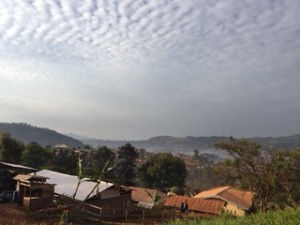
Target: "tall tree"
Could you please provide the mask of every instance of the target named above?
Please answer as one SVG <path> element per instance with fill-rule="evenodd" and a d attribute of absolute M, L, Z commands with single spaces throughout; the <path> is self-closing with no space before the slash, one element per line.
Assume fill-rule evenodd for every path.
<path fill-rule="evenodd" d="M 118 163 L 115 169 L 114 170 L 115 178 L 118 178 L 119 184 L 128 185 L 133 185 L 135 184 L 136 172 L 136 160 L 138 156 L 138 154 L 134 146 L 133 147 L 130 143 L 126 143 L 126 144 L 120 147 L 119 146 L 118 157 Z"/>
<path fill-rule="evenodd" d="M 298 187 L 294 181 L 297 176 L 296 170 L 296 166 L 299 161 L 293 155 L 288 152 L 279 151 L 265 152 L 261 151 L 261 146 L 254 142 L 243 139 L 228 138 L 216 144 L 217 148 L 225 150 L 232 156 L 232 160 L 226 160 L 219 164 L 217 171 L 221 177 L 226 179 L 227 183 L 236 183 L 242 188 L 247 189 L 255 193 L 255 204 L 258 209 L 262 211 L 266 211 L 271 202 L 275 205 L 280 206 L 293 196 L 288 193 L 292 190 L 296 190 Z"/>
<path fill-rule="evenodd" d="M 115 157 L 114 153 L 108 148 L 106 146 L 102 146 L 96 150 L 91 152 L 91 156 L 90 161 L 88 165 L 83 167 L 83 172 L 84 176 L 97 179 L 104 169 L 105 166 L 107 165 L 108 168 L 113 166 L 114 161 Z M 110 174 L 109 172 L 102 175 L 102 179 L 111 178 Z M 107 164 L 108 161 L 108 166 Z M 83 164 L 86 165 L 87 165 L 87 164 Z"/>
<path fill-rule="evenodd" d="M 174 188 L 180 192 L 183 192 L 185 186 L 185 182 L 187 171 L 184 162 L 178 157 L 174 156 L 170 153 L 158 153 L 149 158 L 148 161 L 139 168 L 139 177 L 142 183 L 147 187 L 152 188 L 156 188 L 166 193 L 167 192 Z"/>
<path fill-rule="evenodd" d="M 22 154 L 21 159 L 21 163 L 24 165 L 32 167 L 37 169 L 41 169 L 46 166 L 48 161 L 51 159 L 52 155 L 50 151 L 50 150 L 44 148 L 40 145 L 35 142 L 30 142 L 25 148 L 25 149 Z"/>
<path fill-rule="evenodd" d="M 24 149 L 24 145 L 22 142 L 15 139 L 10 136 L 10 134 L 5 132 L 0 134 L 0 160 L 3 161 L 11 163 L 16 163 L 16 164 L 20 163 L 22 153 Z"/>
<path fill-rule="evenodd" d="M 47 167 L 48 169 L 63 173 L 65 173 L 73 175 L 77 174 L 77 169 L 78 157 L 74 151 L 68 149 L 66 150 L 60 150 L 60 151 L 56 153 L 51 153 L 54 155 L 51 158 Z"/>

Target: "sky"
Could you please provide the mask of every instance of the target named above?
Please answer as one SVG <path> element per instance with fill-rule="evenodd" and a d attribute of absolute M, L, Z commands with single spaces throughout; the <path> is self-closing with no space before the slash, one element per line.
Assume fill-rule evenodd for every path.
<path fill-rule="evenodd" d="M 141 140 L 160 135 L 167 135 L 179 137 L 192 136 L 232 135 L 236 137 L 277 136 L 300 134 L 300 0 L 102 0 L 0 0 L 0 122 L 24 122 L 35 126 L 49 128 L 63 133 L 68 132 L 101 139 L 124 140 Z"/>

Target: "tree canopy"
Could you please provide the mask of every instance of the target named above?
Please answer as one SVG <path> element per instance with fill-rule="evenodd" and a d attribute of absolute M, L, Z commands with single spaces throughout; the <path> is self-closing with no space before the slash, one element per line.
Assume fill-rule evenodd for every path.
<path fill-rule="evenodd" d="M 133 185 L 135 184 L 136 172 L 136 159 L 138 158 L 138 154 L 137 151 L 134 146 L 133 147 L 130 143 L 126 143 L 126 144 L 120 147 L 119 146 L 118 157 L 118 161 L 116 162 L 116 166 L 114 170 L 115 181 L 119 183 L 119 184 L 128 185 Z"/>
<path fill-rule="evenodd" d="M 245 189 L 252 191 L 255 195 L 255 205 L 259 210 L 264 211 L 271 207 L 284 207 L 285 204 L 294 205 L 299 205 L 299 199 L 300 179 L 299 166 L 300 159 L 299 154 L 299 150 L 294 152 L 274 150 L 272 151 L 263 151 L 257 143 L 242 139 L 229 138 L 216 144 L 217 148 L 225 150 L 232 156 L 232 160 L 228 159 L 219 164 L 217 171 L 222 178 L 224 178 L 226 183 L 234 183 Z"/>
<path fill-rule="evenodd" d="M 30 142 L 25 148 L 25 149 L 22 154 L 21 159 L 21 164 L 32 167 L 37 169 L 41 169 L 46 166 L 49 160 L 52 156 L 51 152 L 47 149 L 44 148 L 40 145 L 35 142 Z"/>
<path fill-rule="evenodd" d="M 24 144 L 20 141 L 11 137 L 10 134 L 5 132 L 0 134 L 0 160 L 6 162 L 19 164 L 20 162 L 22 153 L 24 149 Z"/>
<path fill-rule="evenodd" d="M 146 187 L 151 188 L 156 188 L 166 193 L 167 192 L 175 188 L 179 192 L 183 192 L 187 171 L 184 162 L 178 157 L 174 156 L 170 153 L 159 153 L 154 155 L 144 164 L 139 168 L 139 177 L 141 181 Z"/>

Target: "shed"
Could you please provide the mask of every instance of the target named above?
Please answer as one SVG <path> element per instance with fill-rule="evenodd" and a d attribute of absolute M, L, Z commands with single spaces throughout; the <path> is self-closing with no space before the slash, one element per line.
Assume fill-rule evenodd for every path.
<path fill-rule="evenodd" d="M 87 178 L 82 178 L 74 199 L 78 201 L 86 202 L 87 203 L 101 208 L 101 212 L 107 212 L 112 208 L 116 209 L 116 208 L 124 210 L 124 208 L 127 208 L 130 201 L 131 192 L 128 188 L 118 186 L 112 183 L 102 181 L 100 182 L 94 182 Z M 49 182 L 56 184 L 54 192 L 58 195 L 64 195 L 72 199 L 78 185 L 79 179 L 77 176 L 71 175 L 66 174 L 48 170 L 42 170 L 37 172 L 36 171 L 36 175 L 47 177 L 49 178 Z"/>
<path fill-rule="evenodd" d="M 36 171 L 36 169 L 29 167 L 17 164 L 10 163 L 4 162 L 0 162 L 0 201 L 11 201 L 13 197 L 14 191 L 16 190 L 16 186 L 17 182 L 12 178 L 18 174 L 23 173 L 28 173 Z"/>
<path fill-rule="evenodd" d="M 24 206 L 24 208 L 31 209 L 45 208 L 51 205 L 53 201 L 54 192 L 54 188 L 55 184 L 52 184 L 46 183 L 47 178 L 42 176 L 32 175 L 28 175 L 20 174 L 16 176 L 13 179 L 17 181 L 17 187 L 16 192 L 19 193 L 19 199 L 18 201 L 20 206 Z"/>

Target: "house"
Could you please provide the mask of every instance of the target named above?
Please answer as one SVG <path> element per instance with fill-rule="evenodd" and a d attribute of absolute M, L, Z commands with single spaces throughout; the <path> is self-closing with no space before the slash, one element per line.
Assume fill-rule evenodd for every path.
<path fill-rule="evenodd" d="M 29 209 L 33 209 L 46 208 L 52 205 L 53 201 L 54 191 L 54 186 L 56 185 L 52 184 L 46 183 L 47 178 L 42 176 L 20 174 L 16 176 L 13 179 L 17 181 L 17 186 L 16 191 L 18 194 L 18 201 L 20 206 L 24 206 L 24 208 Z"/>
<path fill-rule="evenodd" d="M 76 176 L 66 174 L 48 170 L 42 170 L 35 173 L 39 176 L 49 177 L 49 182 L 56 184 L 54 191 L 57 195 L 61 196 L 63 195 L 78 201 L 87 203 L 87 205 L 92 206 L 96 209 L 99 208 L 98 214 L 100 212 L 102 215 L 107 214 L 112 214 L 113 210 L 115 214 L 117 208 L 120 211 L 124 211 L 128 206 L 130 202 L 131 196 L 131 192 L 129 189 L 115 185 L 112 183 L 102 181 L 100 182 L 94 182 L 87 178 L 81 179 L 78 187 L 79 178 Z"/>
<path fill-rule="evenodd" d="M 165 193 L 158 191 L 154 189 L 145 188 L 141 187 L 136 187 L 132 186 L 128 188 L 131 190 L 131 199 L 132 201 L 136 206 L 146 208 L 151 209 L 154 207 L 160 206 L 167 198 L 167 196 Z"/>
<path fill-rule="evenodd" d="M 251 209 L 253 204 L 253 194 L 252 192 L 239 190 L 235 188 L 228 186 L 222 186 L 224 187 L 219 187 L 200 192 L 194 196 L 194 198 L 207 199 L 217 199 L 222 200 L 226 202 L 226 204 L 224 208 L 224 211 L 236 216 L 243 216 L 248 213 Z"/>
<path fill-rule="evenodd" d="M 174 195 L 170 195 L 166 200 L 164 204 L 164 208 L 169 208 L 176 209 L 181 212 L 184 213 L 190 214 L 191 217 L 201 216 L 204 217 L 210 217 L 214 216 L 219 215 L 222 213 L 225 203 L 223 200 L 215 199 L 205 199 L 195 198 L 184 196 Z"/>
<path fill-rule="evenodd" d="M 16 188 L 17 181 L 12 178 L 15 176 L 21 173 L 28 173 L 36 171 L 36 169 L 17 164 L 15 164 L 4 162 L 0 162 L 0 202 L 5 201 L 10 201 L 13 199 Z"/>

